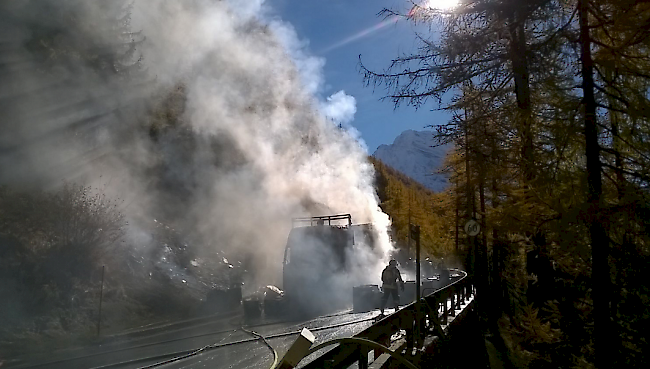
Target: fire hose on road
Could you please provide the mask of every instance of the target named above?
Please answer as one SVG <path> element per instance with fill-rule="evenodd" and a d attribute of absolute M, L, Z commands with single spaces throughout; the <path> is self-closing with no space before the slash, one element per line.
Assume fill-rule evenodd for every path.
<path fill-rule="evenodd" d="M 105 369 L 118 367 L 139 362 L 145 362 L 170 358 L 165 360 L 141 367 L 139 369 L 148 369 L 157 367 L 192 357 L 210 350 L 247 343 L 254 342 L 262 339 L 265 341 L 271 339 L 291 336 L 300 334 L 302 331 L 292 331 L 290 332 L 278 333 L 262 337 L 260 334 L 254 334 L 257 337 L 224 343 L 207 345 L 198 349 L 181 351 L 123 362 L 96 367 L 91 369 Z M 375 320 L 374 316 L 373 318 L 360 319 L 355 321 L 335 324 L 311 329 L 313 332 L 338 328 L 346 326 Z M 252 334 L 250 330 L 241 329 L 245 332 Z M 277 359 L 277 352 L 273 354 Z M 270 348 L 271 346 L 267 343 Z"/>
<path fill-rule="evenodd" d="M 241 330 L 257 337 L 263 341 L 269 348 L 273 353 L 274 359 L 272 366 L 271 364 L 271 369 L 273 369 L 277 366 L 278 362 L 278 355 L 277 351 L 273 348 L 265 337 L 256 332 L 249 330 L 248 330 L 242 326 Z"/>
<path fill-rule="evenodd" d="M 140 365 L 144 368 L 153 368 L 198 356 L 209 357 L 201 354 L 220 348 L 236 346 L 240 347 L 234 350 L 244 353 L 251 351 L 246 347 L 240 348 L 243 344 L 262 340 L 268 348 L 274 351 L 274 347 L 270 345 L 269 340 L 284 337 L 296 336 L 301 333 L 294 323 L 292 331 L 282 331 L 292 326 L 285 326 L 279 331 L 273 328 L 253 328 L 286 323 L 281 321 L 269 322 L 259 325 L 238 327 L 241 322 L 229 322 L 231 329 L 202 333 L 181 337 L 176 336 L 171 339 L 122 348 L 52 361 L 22 365 L 21 368 L 54 365 L 64 368 L 66 362 L 73 363 L 87 362 L 83 367 L 100 368 L 134 368 Z M 433 289 L 434 292 L 423 298 L 422 309 L 432 313 L 425 313 L 429 318 L 424 321 L 437 323 L 438 319 L 431 319 L 438 314 L 441 327 L 436 324 L 430 324 L 439 337 L 444 339 L 442 328 L 448 324 L 448 317 L 453 318 L 461 307 L 461 302 L 469 301 L 473 289 L 471 281 L 465 280 L 464 273 L 460 272 L 460 278 L 445 287 Z M 356 337 L 386 345 L 386 333 L 381 333 L 393 326 L 401 326 L 411 318 L 415 311 L 410 305 L 392 315 L 356 334 L 352 333 Z M 344 327 L 375 320 L 374 316 L 366 315 L 357 320 L 344 322 L 349 318 L 342 318 L 335 324 L 327 324 L 333 323 L 332 319 L 320 319 L 350 314 L 350 310 L 320 317 L 301 323 L 314 332 Z M 227 336 L 217 337 L 213 340 L 206 337 L 203 342 L 193 348 L 185 344 L 186 349 L 167 353 L 153 353 L 149 355 L 137 355 L 139 349 L 162 344 L 173 348 L 169 343 L 194 338 L 214 335 L 229 332 Z M 318 362 L 331 361 L 334 352 L 345 351 L 344 355 L 350 355 L 346 352 L 353 350 L 354 344 L 347 345 L 343 344 L 333 348 L 314 360 L 314 366 L 310 362 L 307 367 L 318 367 Z M 347 336 L 345 328 L 332 334 L 323 334 L 322 339 Z M 130 353 L 120 354 L 123 361 L 110 363 L 117 356 L 107 357 L 112 353 L 133 349 Z M 403 326 L 407 342 L 417 336 L 407 326 Z M 286 346 L 286 339 L 281 342 L 273 345 L 279 348 Z M 278 360 L 278 352 L 273 352 L 274 365 Z M 255 337 L 244 337 L 242 333 L 253 335 Z M 269 330 L 278 332 L 266 335 Z M 223 342 L 229 338 L 235 340 L 228 342 Z M 231 334 L 239 331 L 238 337 Z M 355 332 L 358 328 L 349 328 Z M 386 351 L 383 357 L 389 357 Z M 89 359 L 97 355 L 98 359 Z M 263 360 L 271 364 L 268 358 Z M 384 351 L 378 348 L 375 352 Z M 346 362 L 354 358 L 343 360 Z M 182 366 L 189 365 L 183 362 Z M 368 350 L 364 347 L 361 351 Z M 139 350 L 143 353 L 147 350 Z"/>
<path fill-rule="evenodd" d="M 138 359 L 115 364 L 97 367 L 94 369 L 105 368 L 114 368 L 123 366 L 129 364 L 133 365 L 138 362 L 144 363 L 162 359 L 162 361 L 142 367 L 141 369 L 154 368 L 163 365 L 187 359 L 208 351 L 224 347 L 232 346 L 262 340 L 274 353 L 274 366 L 277 365 L 278 356 L 274 349 L 267 341 L 271 339 L 299 335 L 301 331 L 295 331 L 273 334 L 264 336 L 243 327 L 241 330 L 249 334 L 253 334 L 255 338 L 244 339 L 225 343 L 220 343 L 208 345 L 197 349 L 177 352 Z M 335 324 L 311 329 L 313 332 L 342 327 L 375 320 L 375 317 Z M 460 293 L 457 300 L 452 298 L 452 308 L 450 312 L 453 314 L 454 306 L 467 298 L 466 292 L 472 291 L 470 285 L 463 284 L 463 288 L 458 288 L 452 296 L 456 293 Z M 382 345 L 374 347 L 387 353 L 396 358 L 389 349 Z M 444 303 L 445 308 L 442 317 L 446 324 L 447 317 L 447 303 Z M 438 290 L 432 295 L 445 293 L 446 288 Z M 354 339 L 361 338 L 367 341 L 376 343 L 371 338 L 353 337 Z M 340 338 L 329 344 L 344 342 Z M 432 301 L 426 301 L 425 307 Z M 398 315 L 402 315 L 404 311 L 400 311 Z M 458 284 L 453 282 L 450 286 Z M 438 310 L 437 307 L 430 310 Z M 345 341 L 350 343 L 353 341 Z"/>

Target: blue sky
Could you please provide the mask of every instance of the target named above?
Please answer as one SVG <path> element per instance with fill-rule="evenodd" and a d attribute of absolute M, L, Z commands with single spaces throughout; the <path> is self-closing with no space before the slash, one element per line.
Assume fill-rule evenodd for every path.
<path fill-rule="evenodd" d="M 431 111 L 439 106 L 432 101 L 417 111 L 412 107 L 402 104 L 396 111 L 391 101 L 378 101 L 386 93 L 382 86 L 373 91 L 373 87 L 364 87 L 362 76 L 358 70 L 358 58 L 360 54 L 364 64 L 373 70 L 380 71 L 389 65 L 391 59 L 402 53 L 407 53 L 416 47 L 414 26 L 403 20 L 396 23 L 389 22 L 383 27 L 377 26 L 385 20 L 376 14 L 385 7 L 397 10 L 408 9 L 409 0 L 267 0 L 266 4 L 271 8 L 272 13 L 293 26 L 301 40 L 309 43 L 308 52 L 325 60 L 324 71 L 324 87 L 320 92 L 322 99 L 343 89 L 347 95 L 355 96 L 357 111 L 352 125 L 359 131 L 371 155 L 380 144 L 390 144 L 403 131 L 409 129 L 422 130 L 427 126 L 445 123 L 448 119 L 447 113 Z M 427 31 L 422 27 L 418 27 L 419 32 Z"/>

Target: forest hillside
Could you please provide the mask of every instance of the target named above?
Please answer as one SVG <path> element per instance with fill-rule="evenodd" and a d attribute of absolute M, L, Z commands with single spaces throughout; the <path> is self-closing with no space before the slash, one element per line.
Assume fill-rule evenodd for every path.
<path fill-rule="evenodd" d="M 458 266 L 459 261 L 456 257 L 455 231 L 454 229 L 455 209 L 445 192 L 436 193 L 404 174 L 386 165 L 381 161 L 373 157 L 369 157 L 376 170 L 375 178 L 376 188 L 382 210 L 391 217 L 391 232 L 392 238 L 398 248 L 403 250 L 408 248 L 409 224 L 419 225 L 421 229 L 420 233 L 422 252 L 428 256 L 437 259 L 446 258 L 451 264 L 447 267 Z M 415 257 L 415 243 L 411 240 L 410 257 Z"/>

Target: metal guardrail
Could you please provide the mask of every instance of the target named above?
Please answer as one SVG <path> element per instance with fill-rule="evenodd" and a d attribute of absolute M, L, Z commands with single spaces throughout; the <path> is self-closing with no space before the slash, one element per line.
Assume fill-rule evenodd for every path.
<path fill-rule="evenodd" d="M 447 326 L 452 319 L 469 305 L 462 307 L 462 302 L 470 301 L 475 292 L 473 283 L 464 271 L 462 276 L 448 285 L 429 294 L 409 304 L 400 310 L 375 323 L 353 337 L 373 341 L 396 351 L 402 351 L 405 346 L 407 350 L 425 346 L 425 339 L 438 336 L 440 340 L 446 340 L 446 334 L 442 326 Z M 359 369 L 369 369 L 368 353 L 372 350 L 369 346 L 361 344 L 341 344 L 307 364 L 304 368 L 346 368 L 357 362 Z M 406 339 L 391 345 L 391 336 L 399 332 L 403 329 L 406 333 Z M 374 349 L 374 362 L 372 367 L 379 368 L 384 366 L 378 362 L 382 354 L 380 350 Z M 440 307 L 442 307 L 442 313 L 438 313 Z"/>

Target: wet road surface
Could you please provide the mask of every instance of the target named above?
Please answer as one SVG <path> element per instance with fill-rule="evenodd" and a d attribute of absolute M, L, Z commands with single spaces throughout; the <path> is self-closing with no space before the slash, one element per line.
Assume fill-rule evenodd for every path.
<path fill-rule="evenodd" d="M 148 327 L 118 336 L 107 337 L 104 344 L 94 346 L 51 353 L 35 353 L 19 361 L 5 362 L 3 369 L 35 368 L 56 369 L 85 368 L 123 369 L 132 368 L 206 368 L 221 369 L 255 368 L 262 369 L 270 368 L 274 358 L 273 353 L 263 341 L 245 331 L 242 327 L 268 338 L 267 340 L 281 358 L 295 340 L 302 328 L 309 328 L 316 337 L 316 344 L 335 338 L 350 337 L 370 326 L 374 318 L 380 314 L 378 310 L 362 313 L 354 313 L 350 310 L 343 310 L 332 314 L 309 319 L 294 319 L 280 318 L 250 322 L 244 321 L 243 313 L 234 313 L 197 319 L 155 327 Z M 182 356 L 188 356 L 181 360 L 172 360 Z M 308 363 L 309 357 L 300 364 Z M 201 347 L 205 350 L 196 353 Z M 445 286 L 449 281 L 440 283 Z M 389 308 L 387 314 L 393 311 Z"/>
<path fill-rule="evenodd" d="M 6 368 L 39 368 L 54 369 L 87 368 L 114 368 L 118 369 L 151 367 L 160 368 L 260 368 L 270 368 L 274 358 L 273 353 L 263 341 L 242 329 L 244 322 L 242 314 L 232 314 L 228 316 L 216 316 L 210 319 L 200 319 L 182 324 L 177 323 L 166 327 L 150 328 L 119 337 L 115 337 L 108 343 L 92 347 L 63 351 L 56 353 L 36 354 L 19 362 L 12 363 Z M 256 332 L 268 338 L 267 340 L 281 358 L 305 326 L 316 336 L 316 344 L 335 338 L 351 336 L 370 326 L 379 312 L 352 313 L 349 309 L 332 314 L 315 318 L 290 321 L 264 320 L 244 325 L 247 330 Z M 203 348 L 209 345 L 214 346 L 185 359 L 161 364 L 179 356 L 187 356 L 190 352 Z"/>

